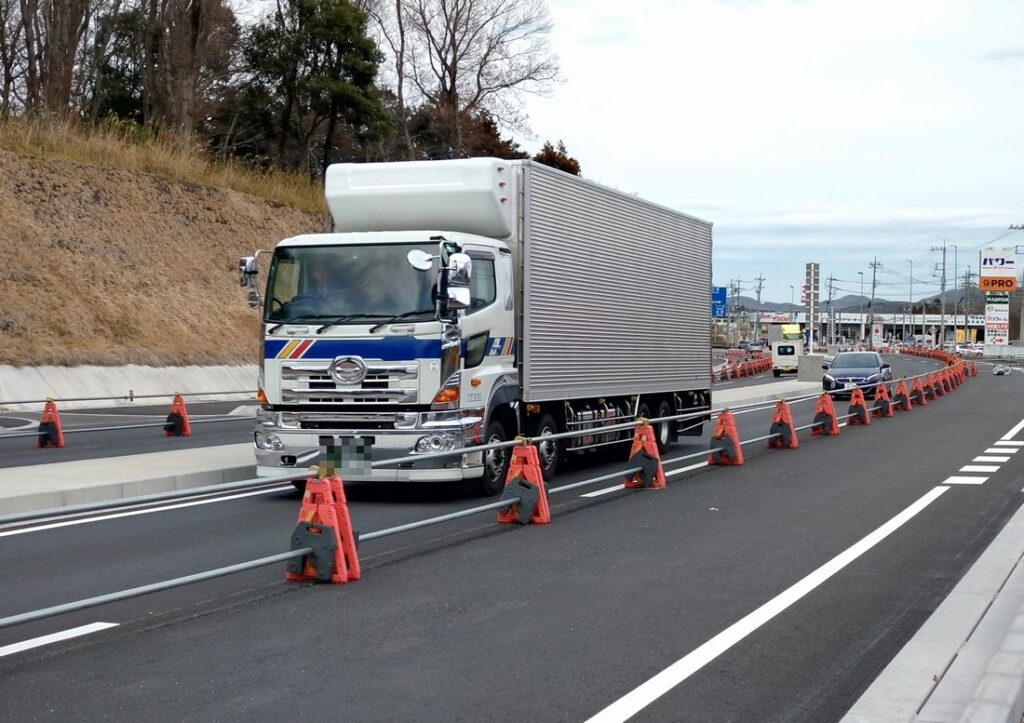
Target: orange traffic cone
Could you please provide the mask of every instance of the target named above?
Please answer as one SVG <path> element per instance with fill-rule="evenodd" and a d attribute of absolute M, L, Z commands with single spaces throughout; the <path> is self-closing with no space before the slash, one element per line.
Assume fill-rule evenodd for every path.
<path fill-rule="evenodd" d="M 629 467 L 640 466 L 641 470 L 632 474 L 625 479 L 624 486 L 628 488 L 645 488 L 658 489 L 665 488 L 666 482 L 655 436 L 655 431 L 645 419 L 638 421 L 635 430 L 629 458 Z"/>
<path fill-rule="evenodd" d="M 911 392 L 908 391 L 905 379 L 901 379 L 897 385 L 893 395 L 893 401 L 896 408 L 908 411 L 912 410 Z"/>
<path fill-rule="evenodd" d="M 286 578 L 292 581 L 320 581 L 338 584 L 360 579 L 361 573 L 356 547 L 356 538 L 352 528 L 342 481 L 338 476 L 316 476 L 307 480 L 297 526 L 291 538 L 291 550 L 310 547 L 314 550 L 301 558 L 288 560 Z"/>
<path fill-rule="evenodd" d="M 946 394 L 946 386 L 944 382 L 944 377 L 942 373 L 934 373 L 931 377 L 932 386 L 936 397 L 943 396 Z"/>
<path fill-rule="evenodd" d="M 921 377 L 914 377 L 913 382 L 910 386 L 910 395 L 906 397 L 906 405 L 903 409 L 909 412 L 910 408 L 911 398 L 915 404 L 924 407 L 928 402 L 927 394 L 925 392 L 925 388 L 921 384 Z M 896 387 L 896 409 L 900 409 L 900 388 L 906 396 L 906 386 L 901 378 L 900 383 Z"/>
<path fill-rule="evenodd" d="M 849 419 L 849 425 L 870 425 L 871 421 L 871 416 L 868 411 L 865 398 L 862 390 L 858 388 L 851 393 L 850 404 L 848 410 L 848 414 L 854 415 Z"/>
<path fill-rule="evenodd" d="M 726 409 L 719 414 L 711 441 L 712 446 L 719 448 L 708 454 L 707 461 L 708 465 L 742 465 L 744 460 L 742 449 L 733 416 L 730 411 Z"/>
<path fill-rule="evenodd" d="M 783 398 L 777 402 L 769 433 L 771 435 L 780 435 L 770 437 L 768 441 L 768 448 L 786 448 L 793 449 L 798 448 L 799 444 L 789 406 Z"/>
<path fill-rule="evenodd" d="M 522 525 L 533 524 L 547 524 L 551 520 L 546 488 L 540 467 L 537 449 L 524 437 L 520 437 L 520 444 L 512 449 L 512 454 L 501 500 L 519 498 L 519 502 L 511 502 L 509 507 L 499 510 L 496 521 L 505 524 L 517 523 Z"/>
<path fill-rule="evenodd" d="M 187 409 L 182 396 L 178 393 L 173 400 L 171 410 L 167 417 L 164 427 L 166 436 L 191 436 L 191 431 Z"/>
<path fill-rule="evenodd" d="M 825 435 L 836 436 L 840 434 L 832 399 L 832 398 L 827 392 L 820 395 L 817 405 L 813 421 L 814 425 L 811 429 L 812 436 L 818 436 Z"/>
<path fill-rule="evenodd" d="M 893 406 L 889 396 L 888 386 L 881 382 L 876 388 L 875 393 L 873 415 L 877 417 L 890 417 L 894 416 L 893 411 Z"/>
<path fill-rule="evenodd" d="M 51 446 L 63 448 L 65 444 L 58 410 L 55 401 L 50 398 L 45 404 L 38 427 L 37 447 L 41 448 Z"/>

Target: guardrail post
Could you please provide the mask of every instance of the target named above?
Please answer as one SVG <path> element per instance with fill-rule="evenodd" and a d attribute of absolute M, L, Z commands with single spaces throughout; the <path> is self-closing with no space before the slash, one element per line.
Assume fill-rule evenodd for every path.
<path fill-rule="evenodd" d="M 38 427 L 37 447 L 42 448 L 49 446 L 63 448 L 65 445 L 61 422 L 56 404 L 53 399 L 47 399 Z"/>
<path fill-rule="evenodd" d="M 638 418 L 634 433 L 629 460 L 629 467 L 640 466 L 642 470 L 627 477 L 624 482 L 625 487 L 631 489 L 639 488 L 662 489 L 666 487 L 666 481 L 655 436 L 656 432 L 650 425 L 646 418 Z"/>
<path fill-rule="evenodd" d="M 318 475 L 307 480 L 297 525 L 291 539 L 291 549 L 296 550 L 309 547 L 314 550 L 301 558 L 288 560 L 286 578 L 291 581 L 320 581 L 341 584 L 360 579 L 361 572 L 342 480 L 336 475 L 326 477 L 330 464 L 320 467 Z"/>
<path fill-rule="evenodd" d="M 820 395 L 813 420 L 815 425 L 811 429 L 812 436 L 820 436 L 825 435 L 834 436 L 838 436 L 840 433 L 836 415 L 831 395 L 824 393 Z"/>
<path fill-rule="evenodd" d="M 540 467 L 537 449 L 527 437 L 519 437 L 517 446 L 513 447 L 506 479 L 506 483 L 501 498 L 513 500 L 508 507 L 498 511 L 497 522 L 504 524 L 548 524 L 551 520 L 546 488 Z"/>
<path fill-rule="evenodd" d="M 871 416 L 867 409 L 865 397 L 863 392 L 859 387 L 852 392 L 848 410 L 848 414 L 854 415 L 849 420 L 849 425 L 870 425 L 871 421 Z"/>
<path fill-rule="evenodd" d="M 799 444 L 791 414 L 791 410 L 785 399 L 780 399 L 776 404 L 775 410 L 769 432 L 770 435 L 780 435 L 770 437 L 767 443 L 768 448 L 784 448 L 793 449 L 798 448 Z"/>
<path fill-rule="evenodd" d="M 742 465 L 744 461 L 742 449 L 732 413 L 727 408 L 719 414 L 714 432 L 711 439 L 711 444 L 720 448 L 708 454 L 707 461 L 708 465 Z"/>

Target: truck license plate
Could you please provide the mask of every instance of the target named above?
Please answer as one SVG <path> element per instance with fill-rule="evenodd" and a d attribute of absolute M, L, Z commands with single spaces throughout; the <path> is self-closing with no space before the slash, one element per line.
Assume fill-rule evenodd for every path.
<path fill-rule="evenodd" d="M 370 464 L 372 457 L 373 437 L 320 436 L 320 464 L 324 465 L 342 475 L 356 473 L 365 474 L 370 472 Z"/>

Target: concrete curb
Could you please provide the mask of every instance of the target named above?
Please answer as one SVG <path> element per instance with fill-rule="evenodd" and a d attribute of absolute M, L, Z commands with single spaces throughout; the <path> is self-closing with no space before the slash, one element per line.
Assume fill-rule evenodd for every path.
<path fill-rule="evenodd" d="M 150 494 L 239 481 L 256 477 L 256 465 L 252 464 L 196 471 L 181 474 L 137 479 L 111 483 L 63 489 L 41 490 L 34 493 L 0 498 L 0 513 L 5 514 L 60 507 L 93 502 L 103 502 Z"/>
<path fill-rule="evenodd" d="M 986 722 L 991 723 L 1020 723 L 1024 711 L 1024 564 L 1024 506 L 1013 517 L 948 596 L 842 719 L 843 723 L 877 723 L 898 721 L 912 723 Z"/>

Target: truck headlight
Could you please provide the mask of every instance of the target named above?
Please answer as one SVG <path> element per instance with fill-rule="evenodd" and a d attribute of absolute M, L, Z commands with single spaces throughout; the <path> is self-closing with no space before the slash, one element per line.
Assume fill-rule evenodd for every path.
<path fill-rule="evenodd" d="M 284 450 L 285 446 L 282 440 L 277 434 L 267 432 L 255 431 L 255 443 L 258 448 L 267 451 L 280 451 Z"/>
<path fill-rule="evenodd" d="M 427 453 L 448 451 L 455 448 L 455 435 L 450 432 L 426 435 L 418 440 L 415 446 L 416 453 Z"/>

